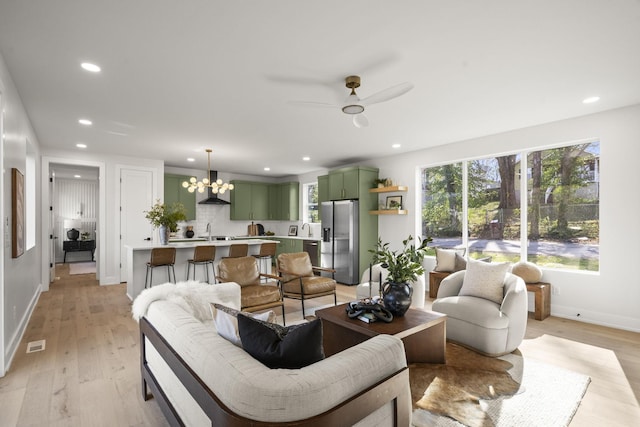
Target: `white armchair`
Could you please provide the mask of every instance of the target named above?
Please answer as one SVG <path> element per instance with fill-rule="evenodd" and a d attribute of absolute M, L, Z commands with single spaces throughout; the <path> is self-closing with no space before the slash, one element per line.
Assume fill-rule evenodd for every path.
<path fill-rule="evenodd" d="M 512 352 L 519 346 L 525 335 L 528 315 L 527 294 L 526 285 L 521 278 L 510 273 L 506 273 L 504 283 L 504 296 L 501 304 L 479 297 L 459 294 L 467 271 L 463 270 L 450 275 L 441 282 L 437 297 L 432 306 L 433 311 L 441 312 L 447 315 L 447 339 L 473 349 L 490 356 L 498 356 Z"/>

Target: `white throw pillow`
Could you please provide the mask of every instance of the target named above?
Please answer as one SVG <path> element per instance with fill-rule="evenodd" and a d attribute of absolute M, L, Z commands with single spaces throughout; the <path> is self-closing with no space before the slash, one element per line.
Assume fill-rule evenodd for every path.
<path fill-rule="evenodd" d="M 455 269 L 455 265 L 456 255 L 457 251 L 452 249 L 446 249 L 436 248 L 436 265 L 433 271 L 444 272 L 453 272 Z"/>
<path fill-rule="evenodd" d="M 474 260 L 470 258 L 467 262 L 467 266 L 461 289 L 459 293 L 460 296 L 472 296 L 482 298 L 501 304 L 504 296 L 504 284 L 505 276 L 508 271 L 510 266 L 510 262 L 494 263 L 488 263 Z"/>
<path fill-rule="evenodd" d="M 238 347 L 242 347 L 238 326 L 237 316 L 239 311 L 217 303 L 211 303 L 211 310 L 215 326 L 218 334 Z M 274 311 L 271 310 L 267 312 L 257 314 L 241 312 L 247 316 L 271 323 L 275 323 L 276 319 L 276 315 Z"/>

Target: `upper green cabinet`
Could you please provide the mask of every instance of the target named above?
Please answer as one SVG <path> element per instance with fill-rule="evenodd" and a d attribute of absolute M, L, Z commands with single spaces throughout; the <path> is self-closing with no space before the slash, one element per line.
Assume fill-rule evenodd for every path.
<path fill-rule="evenodd" d="M 298 220 L 299 216 L 299 182 L 293 182 L 273 184 L 260 182 L 240 181 L 232 181 L 235 187 L 231 194 L 230 220 Z"/>
<path fill-rule="evenodd" d="M 328 175 L 318 177 L 318 192 L 319 202 L 331 200 L 360 199 L 364 197 L 373 184 L 374 179 L 378 178 L 378 169 L 366 167 L 348 167 L 330 171 Z"/>
<path fill-rule="evenodd" d="M 190 177 L 188 176 L 169 174 L 164 174 L 164 202 L 166 205 L 170 205 L 176 202 L 182 203 L 185 207 L 187 220 L 196 220 L 196 194 L 188 192 L 188 190 L 182 187 L 182 182 L 189 181 Z"/>
<path fill-rule="evenodd" d="M 255 182 L 241 181 L 231 181 L 234 185 L 234 190 L 230 192 L 230 200 L 231 204 L 230 215 L 230 219 L 235 220 L 260 220 L 268 218 L 268 201 L 269 199 L 268 184 Z"/>

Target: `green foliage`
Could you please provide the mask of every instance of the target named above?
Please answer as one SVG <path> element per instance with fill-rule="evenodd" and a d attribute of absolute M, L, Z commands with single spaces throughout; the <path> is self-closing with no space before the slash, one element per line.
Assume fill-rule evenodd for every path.
<path fill-rule="evenodd" d="M 159 198 L 149 211 L 144 211 L 146 220 L 147 218 L 155 228 L 162 226 L 168 227 L 171 232 L 177 231 L 177 225 L 178 221 L 186 221 L 186 210 L 183 204 L 178 202 L 173 203 L 172 205 L 168 207 L 160 203 Z"/>
<path fill-rule="evenodd" d="M 375 250 L 369 250 L 373 255 L 373 264 L 381 263 L 383 267 L 388 270 L 387 280 L 395 283 L 404 283 L 417 280 L 417 276 L 424 273 L 424 269 L 422 265 L 422 261 L 428 250 L 427 243 L 433 240 L 429 237 L 421 241 L 417 249 L 413 242 L 413 238 L 411 235 L 405 240 L 403 240 L 403 249 L 400 251 L 391 251 L 389 248 L 389 243 L 383 243 L 379 237 Z"/>

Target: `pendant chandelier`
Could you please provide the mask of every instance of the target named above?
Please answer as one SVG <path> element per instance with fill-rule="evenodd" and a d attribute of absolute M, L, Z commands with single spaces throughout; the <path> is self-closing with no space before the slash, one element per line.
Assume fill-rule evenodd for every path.
<path fill-rule="evenodd" d="M 200 181 L 197 181 L 196 177 L 191 177 L 189 181 L 183 181 L 182 186 L 188 190 L 191 194 L 197 190 L 200 194 L 204 192 L 206 188 L 211 188 L 212 193 L 216 194 L 218 193 L 222 194 L 229 190 L 234 190 L 234 185 L 223 182 L 221 179 L 217 179 L 215 182 L 211 182 L 211 176 L 210 157 L 212 150 L 210 149 L 206 149 L 208 160 L 208 177 L 204 178 Z"/>

